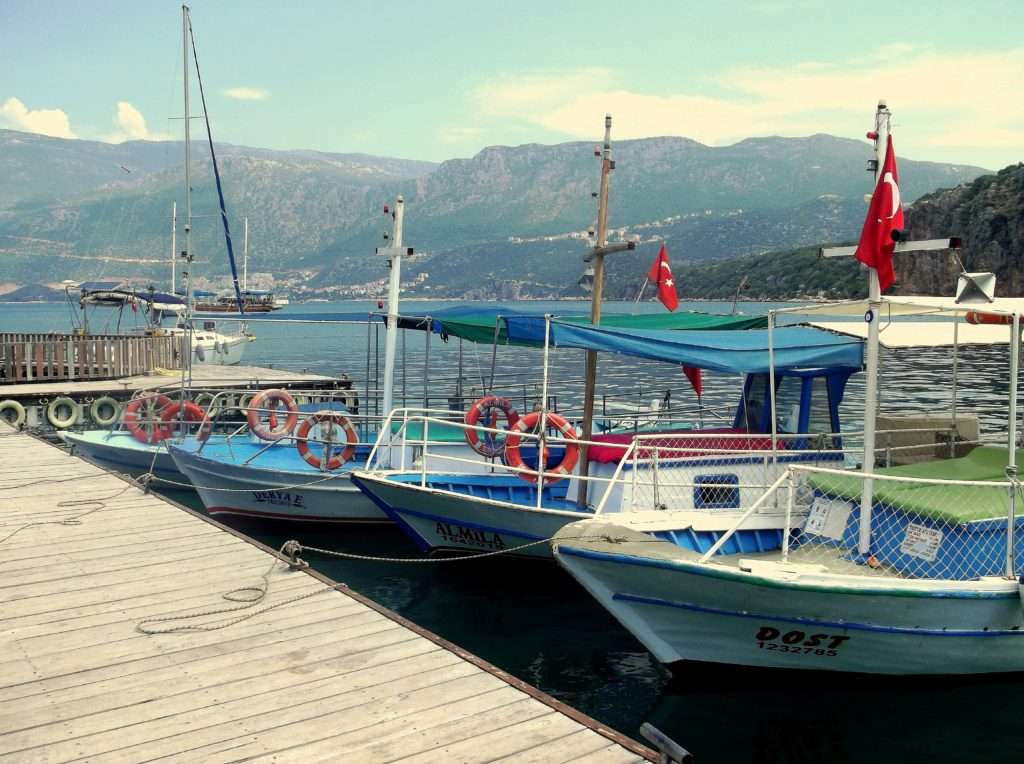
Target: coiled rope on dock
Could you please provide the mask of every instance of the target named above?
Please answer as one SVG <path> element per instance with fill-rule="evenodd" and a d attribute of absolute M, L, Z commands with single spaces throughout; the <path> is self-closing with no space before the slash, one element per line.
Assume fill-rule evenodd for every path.
<path fill-rule="evenodd" d="M 50 525 L 75 526 L 81 525 L 84 518 L 107 507 L 107 502 L 116 499 L 132 488 L 137 487 L 134 481 L 130 481 L 123 488 L 108 496 L 91 498 L 71 499 L 61 501 L 56 504 L 56 508 L 68 508 L 93 505 L 90 509 L 74 516 L 57 520 L 47 520 L 33 521 L 22 525 L 0 539 L 1 545 L 17 534 L 29 528 Z M 41 483 L 61 483 L 80 478 L 69 478 L 60 480 L 48 480 L 34 481 L 16 486 L 3 486 L 0 490 L 29 486 Z M 100 476 L 88 476 L 96 478 Z M 102 477 L 107 477 L 106 473 Z"/>

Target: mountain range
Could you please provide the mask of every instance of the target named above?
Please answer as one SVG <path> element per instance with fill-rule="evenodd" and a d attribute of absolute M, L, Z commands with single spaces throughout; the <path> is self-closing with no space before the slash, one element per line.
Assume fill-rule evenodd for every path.
<path fill-rule="evenodd" d="M 270 150 L 221 144 L 216 145 L 236 252 L 240 257 L 243 217 L 249 220 L 249 273 L 271 273 L 279 287 L 305 294 L 359 294 L 355 284 L 372 293 L 386 273 L 373 251 L 391 225 L 381 209 L 400 192 L 406 199 L 406 241 L 418 253 L 402 270 L 411 292 L 439 296 L 511 297 L 556 296 L 574 291 L 596 212 L 599 163 L 589 142 L 552 145 L 492 146 L 470 158 L 434 163 L 366 155 Z M 866 142 L 816 134 L 805 138 L 751 138 L 730 146 L 710 147 L 685 138 L 667 137 L 615 142 L 610 211 L 611 239 L 636 239 L 638 252 L 609 258 L 609 284 L 619 291 L 635 289 L 661 240 L 667 243 L 673 263 L 694 264 L 855 238 L 862 222 L 871 176 L 863 170 L 872 150 Z M 178 250 L 183 239 L 183 143 L 137 141 L 109 144 L 0 130 L 0 281 L 12 284 L 132 275 L 166 282 L 170 252 L 172 201 L 178 204 Z M 194 273 L 221 284 L 228 268 L 207 147 L 193 143 L 193 249 L 198 257 Z M 987 172 L 983 168 L 900 159 L 901 187 L 905 202 L 942 188 L 960 188 Z"/>

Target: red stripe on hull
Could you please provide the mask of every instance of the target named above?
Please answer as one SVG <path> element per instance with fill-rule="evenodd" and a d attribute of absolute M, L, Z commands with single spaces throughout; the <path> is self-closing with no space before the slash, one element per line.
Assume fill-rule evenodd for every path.
<path fill-rule="evenodd" d="M 216 506 L 207 508 L 207 512 L 212 516 L 221 515 L 227 515 L 265 519 L 313 522 L 340 523 L 381 524 L 393 522 L 385 516 L 379 519 L 367 518 L 337 518 L 309 515 L 283 514 L 234 509 L 230 507 Z"/>

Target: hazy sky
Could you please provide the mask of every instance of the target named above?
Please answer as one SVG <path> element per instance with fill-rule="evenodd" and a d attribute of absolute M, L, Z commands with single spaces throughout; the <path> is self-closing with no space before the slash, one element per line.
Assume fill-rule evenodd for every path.
<path fill-rule="evenodd" d="M 716 146 L 751 136 L 825 133 L 862 138 L 880 95 L 893 108 L 896 154 L 911 158 L 974 164 L 996 169 L 1024 158 L 1024 0 L 853 2 L 658 0 L 633 3 L 595 0 L 500 3 L 474 2 L 249 2 L 198 0 L 192 4 L 193 23 L 215 137 L 219 141 L 274 148 L 305 148 L 437 160 L 473 154 L 486 145 L 599 139 L 606 110 L 615 115 L 615 138 L 679 134 Z M 92 140 L 181 137 L 181 91 L 181 11 L 175 2 L 0 0 L 0 126 Z"/>

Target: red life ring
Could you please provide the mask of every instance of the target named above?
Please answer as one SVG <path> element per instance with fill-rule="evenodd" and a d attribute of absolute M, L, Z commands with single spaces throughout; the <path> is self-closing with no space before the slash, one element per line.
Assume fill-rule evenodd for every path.
<path fill-rule="evenodd" d="M 567 441 L 565 445 L 565 452 L 560 463 L 551 469 L 545 469 L 544 483 L 549 485 L 559 481 L 565 476 L 570 474 L 579 457 L 578 435 L 566 419 L 555 413 L 546 413 L 546 426 L 556 428 Z M 504 460 L 507 465 L 517 469 L 517 475 L 528 482 L 536 483 L 538 472 L 524 467 L 524 463 L 520 452 L 521 433 L 528 432 L 539 424 L 542 412 L 530 412 L 516 422 L 506 440 Z M 548 453 L 546 446 L 538 462 L 538 466 L 546 465 Z"/>
<path fill-rule="evenodd" d="M 186 422 L 195 422 L 202 423 L 197 433 L 197 439 L 201 442 L 205 442 L 209 437 L 212 430 L 213 423 L 204 409 L 191 401 L 176 402 L 164 408 L 160 415 L 161 425 L 163 432 L 162 439 L 173 437 L 175 426 L 181 418 Z M 180 413 L 184 407 L 184 414 Z"/>
<path fill-rule="evenodd" d="M 356 432 L 349 419 L 341 413 L 335 411 L 325 410 L 317 412 L 302 422 L 296 434 L 296 446 L 299 453 L 306 462 L 317 469 L 321 469 L 323 465 L 322 459 L 310 451 L 308 436 L 311 429 L 317 424 L 327 424 L 330 428 L 332 437 L 335 425 L 344 430 L 346 447 L 340 454 L 334 454 L 327 459 L 326 470 L 335 470 L 351 459 L 355 452 L 358 439 Z"/>
<path fill-rule="evenodd" d="M 1013 325 L 1013 316 L 1009 315 L 991 313 L 979 311 L 968 311 L 965 316 L 967 323 L 977 325 L 982 324 L 1009 325 Z"/>
<path fill-rule="evenodd" d="M 293 398 L 285 389 L 268 389 L 260 392 L 253 398 L 247 411 L 247 420 L 250 431 L 262 439 L 268 441 L 277 441 L 291 433 L 298 421 L 298 408 Z M 287 416 L 283 425 L 279 427 L 275 410 L 279 404 L 284 406 L 287 411 Z M 269 409 L 269 428 L 263 424 L 261 409 Z"/>
<path fill-rule="evenodd" d="M 173 403 L 167 395 L 151 393 L 134 399 L 127 404 L 122 422 L 137 441 L 146 444 L 156 444 L 167 436 L 159 420 L 164 409 Z M 146 417 L 140 419 L 140 409 L 146 406 Z"/>
<path fill-rule="evenodd" d="M 487 415 L 484 426 L 497 430 L 497 416 L 494 410 L 499 410 L 504 414 L 508 429 L 514 427 L 519 420 L 518 414 L 507 399 L 492 395 L 488 395 L 476 401 L 467 411 L 464 418 L 464 424 L 475 427 L 483 416 Z M 496 435 L 492 433 L 480 433 L 473 429 L 466 429 L 464 433 L 466 441 L 472 450 L 486 457 L 495 457 L 501 455 L 504 449 L 504 444 L 498 441 Z M 484 440 L 479 439 L 482 434 Z"/>

